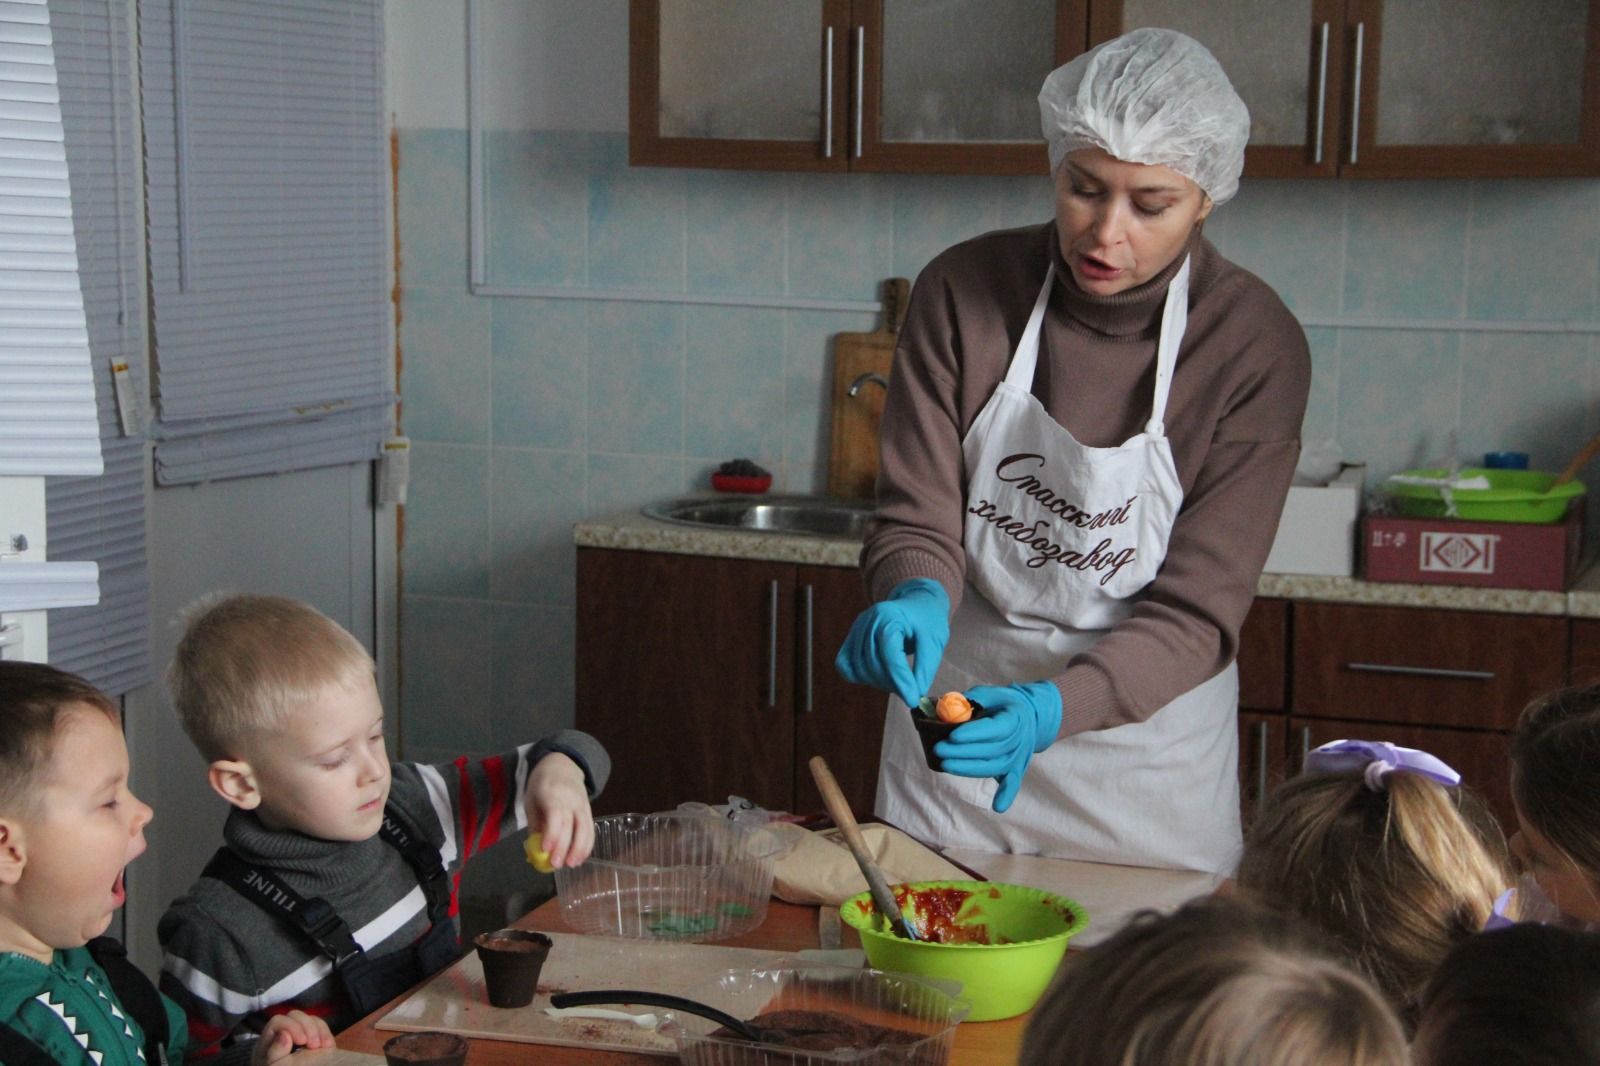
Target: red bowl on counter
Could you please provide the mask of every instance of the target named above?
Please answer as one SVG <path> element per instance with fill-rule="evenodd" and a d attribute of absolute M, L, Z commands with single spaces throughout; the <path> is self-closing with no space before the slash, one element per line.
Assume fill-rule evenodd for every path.
<path fill-rule="evenodd" d="M 722 492 L 757 494 L 766 492 L 770 488 L 773 479 L 770 474 L 755 477 L 732 475 L 713 472 L 711 478 L 713 488 Z"/>

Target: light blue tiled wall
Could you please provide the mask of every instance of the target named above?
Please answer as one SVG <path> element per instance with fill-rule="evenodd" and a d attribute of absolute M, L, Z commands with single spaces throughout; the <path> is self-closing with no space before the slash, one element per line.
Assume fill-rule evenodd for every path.
<path fill-rule="evenodd" d="M 407 756 L 502 747 L 572 720 L 573 521 L 702 486 L 717 461 L 745 454 L 774 469 L 780 488 L 815 492 L 824 487 L 827 359 L 833 333 L 874 328 L 872 315 L 655 303 L 474 297 L 468 294 L 466 135 L 462 130 L 401 130 L 399 189 L 404 425 L 414 442 L 414 469 L 406 518 L 402 616 Z M 871 301 L 883 277 L 915 275 L 936 251 L 976 232 L 1046 220 L 1052 197 L 1045 179 L 758 173 L 627 168 L 623 134 L 496 133 L 486 136 L 488 277 L 494 285 L 619 288 Z M 1600 181 L 1250 182 L 1207 223 L 1207 233 L 1229 257 L 1262 275 L 1301 317 L 1595 321 L 1600 315 Z M 1310 327 L 1314 369 L 1305 438 L 1337 441 L 1347 456 L 1368 460 L 1375 475 L 1457 453 L 1465 459 L 1492 447 L 1528 450 L 1538 466 L 1555 466 L 1600 424 L 1600 344 L 1593 335 Z"/>

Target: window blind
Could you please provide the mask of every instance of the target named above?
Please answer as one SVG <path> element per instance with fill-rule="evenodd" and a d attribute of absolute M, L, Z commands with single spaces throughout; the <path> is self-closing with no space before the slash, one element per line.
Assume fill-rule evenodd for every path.
<path fill-rule="evenodd" d="M 57 609 L 50 614 L 50 659 L 53 664 L 84 676 L 109 693 L 122 694 L 153 678 L 149 630 L 149 576 L 145 532 L 147 471 L 143 428 L 124 437 L 112 384 L 113 366 L 124 365 L 130 392 L 143 399 L 148 389 L 143 320 L 142 234 L 138 162 L 139 140 L 131 7 L 122 0 L 49 0 L 74 208 L 74 226 L 98 404 L 97 418 L 105 469 L 100 477 L 50 478 L 46 486 L 49 551 L 52 558 L 93 559 L 99 564 L 100 599 L 94 606 Z"/>
<path fill-rule="evenodd" d="M 48 9 L 44 0 L 14 0 L 0 4 L 0 475 L 100 474 L 102 467 L 94 383 L 74 239 L 72 205 Z"/>
<path fill-rule="evenodd" d="M 156 481 L 167 485 L 377 458 L 392 421 L 386 228 L 387 156 L 382 100 L 382 0 L 142 0 L 139 6 L 156 392 L 158 403 Z"/>

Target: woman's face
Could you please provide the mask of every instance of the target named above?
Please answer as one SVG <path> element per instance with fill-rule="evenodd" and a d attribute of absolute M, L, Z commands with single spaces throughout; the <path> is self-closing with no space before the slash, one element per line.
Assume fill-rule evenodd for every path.
<path fill-rule="evenodd" d="M 1062 254 L 1079 287 L 1089 293 L 1106 297 L 1136 287 L 1163 271 L 1186 246 L 1195 226 L 1210 213 L 1212 202 L 1193 181 L 1165 166 L 1130 163 L 1116 159 L 1099 148 L 1070 152 L 1056 172 L 1056 218 Z"/>
<path fill-rule="evenodd" d="M 1518 809 L 1518 830 L 1509 841 L 1511 851 L 1526 872 L 1531 874 L 1550 901 L 1567 917 L 1586 923 L 1600 923 L 1600 887 L 1588 873 L 1574 864 L 1572 860 L 1526 820 Z"/>

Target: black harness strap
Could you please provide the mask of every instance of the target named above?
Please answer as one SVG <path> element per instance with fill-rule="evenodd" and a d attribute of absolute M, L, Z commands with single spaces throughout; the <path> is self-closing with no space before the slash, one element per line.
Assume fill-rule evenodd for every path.
<path fill-rule="evenodd" d="M 31 1041 L 7 1025 L 0 1024 L 0 1062 L 8 1066 L 58 1066 L 54 1059 Z"/>

